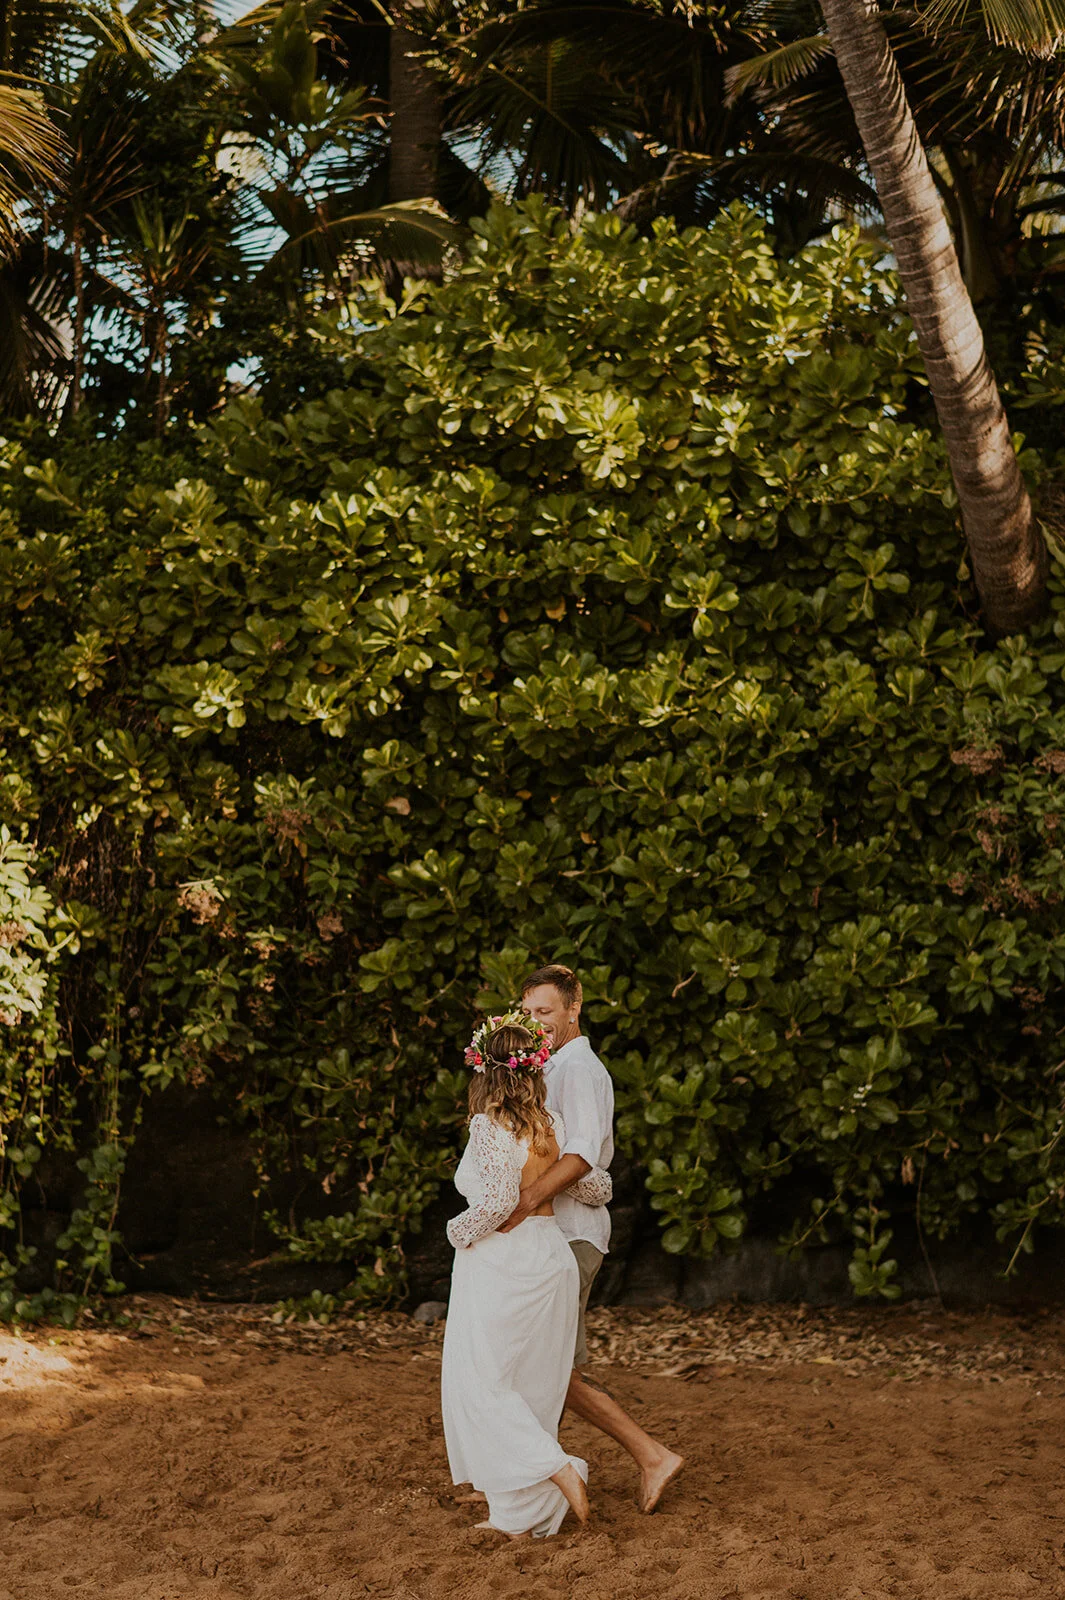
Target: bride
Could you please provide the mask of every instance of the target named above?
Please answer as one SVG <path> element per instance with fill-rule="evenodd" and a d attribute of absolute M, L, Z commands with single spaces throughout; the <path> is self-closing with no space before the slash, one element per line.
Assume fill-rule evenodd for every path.
<path fill-rule="evenodd" d="M 476 1032 L 465 1058 L 474 1070 L 469 1097 L 471 1135 L 454 1180 L 469 1207 L 449 1222 L 446 1233 L 456 1252 L 443 1349 L 442 1414 L 450 1469 L 455 1484 L 471 1483 L 488 1498 L 489 1520 L 476 1525 L 517 1537 L 555 1535 L 570 1507 L 582 1524 L 589 1515 L 586 1462 L 565 1452 L 557 1441 L 558 1426 L 572 1370 L 578 1315 L 579 1271 L 547 1200 L 509 1233 L 495 1231 L 513 1212 L 521 1192 L 557 1161 L 565 1131 L 546 1109 L 543 1067 L 549 1055 L 541 1027 L 519 1012 L 490 1019 Z M 588 1205 L 606 1204 L 612 1195 L 609 1176 L 602 1168 L 594 1168 L 567 1192 Z"/>

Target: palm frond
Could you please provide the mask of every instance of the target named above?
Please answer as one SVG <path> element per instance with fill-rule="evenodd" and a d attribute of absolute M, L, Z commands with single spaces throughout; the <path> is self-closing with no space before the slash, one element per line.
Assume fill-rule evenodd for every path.
<path fill-rule="evenodd" d="M 40 245 L 27 249 L 0 269 L 0 411 L 8 415 L 55 414 L 58 410 L 67 373 L 67 350 L 60 323 L 66 308 L 66 285 L 49 265 Z"/>
<path fill-rule="evenodd" d="M 337 26 L 351 17 L 351 8 L 334 0 L 264 0 L 220 31 L 212 40 L 212 48 L 223 50 L 253 50 L 264 31 L 272 31 L 287 17 L 300 13 L 315 43 L 333 44 L 338 40 Z"/>
<path fill-rule="evenodd" d="M 746 0 L 744 7 L 744 19 L 748 27 L 767 36 L 784 37 L 791 35 L 803 36 L 820 27 L 822 20 L 820 8 L 816 0 Z"/>
<path fill-rule="evenodd" d="M 0 255 L 10 253 L 24 232 L 19 214 L 20 206 L 33 189 L 59 183 L 64 168 L 66 147 L 40 96 L 28 90 L 0 86 Z"/>
<path fill-rule="evenodd" d="M 918 13 L 927 28 L 933 33 L 956 29 L 967 22 L 978 4 L 988 36 L 1001 46 L 1007 46 L 1041 57 L 1050 58 L 1065 45 L 1065 0 L 927 0 Z"/>
<path fill-rule="evenodd" d="M 474 216 L 482 216 L 496 197 L 483 175 L 461 157 L 450 142 L 444 141 L 440 147 L 437 170 L 437 195 L 447 213 L 459 222 L 465 224 Z"/>
<path fill-rule="evenodd" d="M 69 227 L 101 233 L 107 230 L 110 214 L 144 189 L 147 183 L 142 164 L 143 119 L 150 103 L 151 78 L 138 61 L 102 50 L 68 91 L 52 96 L 61 117 L 70 154 L 62 193 L 56 208 Z"/>
<path fill-rule="evenodd" d="M 160 43 L 173 29 L 171 7 L 163 0 L 140 0 L 135 6 L 123 7 L 115 0 L 109 4 L 104 0 L 85 0 L 77 7 L 72 21 L 76 32 L 83 34 L 88 41 L 117 55 L 128 55 L 146 62 L 156 60 Z"/>
<path fill-rule="evenodd" d="M 729 68 L 724 72 L 728 101 L 734 101 L 747 91 L 754 89 L 784 90 L 811 72 L 825 59 L 833 54 L 833 47 L 827 35 L 819 34 L 791 41 Z"/>
<path fill-rule="evenodd" d="M 664 15 L 638 4 L 620 4 L 615 0 L 575 5 L 546 0 L 538 4 L 470 30 L 440 36 L 435 57 L 460 92 L 490 67 L 519 75 L 564 50 L 584 63 L 588 80 L 598 79 L 600 100 L 605 85 L 611 85 L 616 116 L 624 116 L 628 130 L 671 127 L 670 143 L 686 147 L 698 139 L 719 108 L 726 49 L 761 47 L 761 40 L 742 25 L 738 6 L 731 18 L 724 10 L 696 16 L 690 25 L 683 15 Z"/>
<path fill-rule="evenodd" d="M 434 26 L 432 8 L 427 6 L 428 32 L 440 41 L 460 39 L 479 54 L 503 50 L 510 52 L 540 47 L 560 38 L 583 44 L 597 56 L 607 55 L 614 62 L 645 70 L 648 66 L 647 48 L 654 44 L 657 59 L 665 58 L 670 64 L 689 63 L 693 52 L 711 44 L 719 53 L 737 32 L 747 32 L 746 9 L 737 5 L 694 11 L 690 19 L 684 12 L 661 10 L 639 4 L 625 4 L 623 0 L 542 0 L 509 13 L 497 13 L 478 25 L 458 31 L 441 21 Z"/>
<path fill-rule="evenodd" d="M 397 261 L 437 268 L 447 250 L 460 244 L 465 235 L 433 201 L 398 202 L 370 209 L 352 209 L 344 205 L 342 197 L 334 197 L 331 207 L 312 208 L 302 197 L 290 194 L 272 196 L 275 221 L 289 233 L 285 243 L 271 254 L 260 272 L 265 281 L 298 275 L 311 266 L 328 282 L 376 262 Z"/>
<path fill-rule="evenodd" d="M 717 164 L 718 176 L 737 184 L 742 182 L 749 193 L 768 198 L 777 194 L 792 200 L 800 196 L 825 204 L 833 203 L 850 214 L 866 214 L 878 212 L 879 203 L 875 188 L 853 169 L 837 161 L 817 157 L 807 153 L 782 149 L 767 149 L 724 159 Z"/>
<path fill-rule="evenodd" d="M 30 90 L 0 86 L 0 158 L 9 164 L 13 164 L 38 181 L 55 182 L 63 169 L 65 144 L 40 94 Z"/>
<path fill-rule="evenodd" d="M 612 84 L 590 66 L 584 51 L 556 42 L 523 58 L 502 57 L 469 63 L 464 73 L 465 84 L 453 98 L 449 120 L 453 132 L 467 132 L 479 145 L 482 172 L 495 158 L 510 156 L 513 161 L 513 192 L 519 196 L 535 189 L 567 202 L 581 196 L 590 204 L 604 204 L 624 181 L 625 164 L 616 147 L 631 129 L 631 119 Z"/>

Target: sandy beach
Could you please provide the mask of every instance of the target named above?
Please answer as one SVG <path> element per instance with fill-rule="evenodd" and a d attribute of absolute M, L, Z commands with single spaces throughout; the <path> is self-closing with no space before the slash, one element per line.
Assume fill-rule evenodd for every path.
<path fill-rule="evenodd" d="M 0 1348 L 0 1600 L 359 1600 L 485 1600 L 489 1597 L 598 1600 L 989 1600 L 1065 1596 L 1065 1512 L 1060 1493 L 1065 1457 L 1065 1351 L 1053 1316 L 957 1315 L 921 1308 L 886 1311 L 725 1308 L 711 1312 L 608 1310 L 591 1313 L 594 1372 L 645 1425 L 688 1456 L 690 1465 L 652 1519 L 635 1510 L 633 1469 L 617 1446 L 564 1419 L 563 1439 L 592 1463 L 593 1525 L 549 1540 L 510 1545 L 471 1527 L 479 1513 L 458 1501 L 447 1474 L 438 1415 L 440 1324 L 425 1328 L 399 1312 L 346 1318 L 325 1328 L 275 1320 L 261 1307 L 213 1307 L 148 1297 L 128 1304 L 129 1325 L 3 1333 Z"/>

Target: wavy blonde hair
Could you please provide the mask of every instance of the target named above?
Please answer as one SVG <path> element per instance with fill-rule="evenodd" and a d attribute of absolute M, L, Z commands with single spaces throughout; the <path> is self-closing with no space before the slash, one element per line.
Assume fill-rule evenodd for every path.
<path fill-rule="evenodd" d="M 469 1090 L 469 1115 L 484 1114 L 508 1129 L 516 1138 L 528 1140 L 530 1150 L 538 1155 L 548 1155 L 554 1136 L 553 1123 L 545 1105 L 546 1089 L 542 1070 L 514 1069 L 506 1064 L 509 1058 L 535 1050 L 537 1041 L 528 1029 L 512 1024 L 495 1029 L 485 1040 L 484 1070 L 473 1074 Z"/>

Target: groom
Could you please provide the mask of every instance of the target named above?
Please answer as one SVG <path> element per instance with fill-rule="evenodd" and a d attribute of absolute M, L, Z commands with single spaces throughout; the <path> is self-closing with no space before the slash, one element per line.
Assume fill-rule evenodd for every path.
<path fill-rule="evenodd" d="M 577 1370 L 586 1360 L 585 1317 L 590 1291 L 609 1246 L 610 1222 L 606 1208 L 586 1206 L 562 1192 L 597 1165 L 607 1169 L 613 1156 L 613 1091 L 610 1077 L 579 1028 L 582 994 L 580 982 L 568 966 L 548 965 L 530 974 L 523 983 L 521 999 L 526 1012 L 543 1026 L 553 1054 L 544 1068 L 547 1108 L 560 1113 L 567 1141 L 556 1164 L 521 1193 L 520 1203 L 499 1231 L 510 1231 L 547 1200 L 553 1201 L 556 1219 L 576 1258 L 580 1274 L 580 1308 L 575 1361 L 565 1406 L 619 1442 L 634 1459 L 642 1474 L 638 1499 L 641 1511 L 653 1513 L 666 1486 L 681 1470 L 685 1459 L 648 1435 L 601 1386 Z"/>

